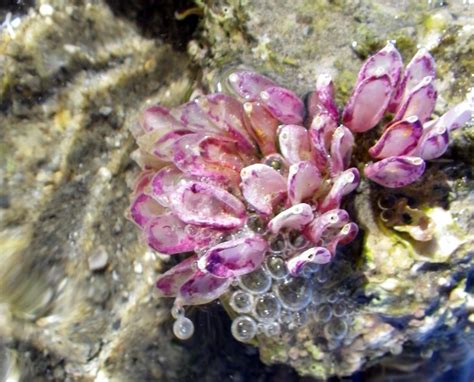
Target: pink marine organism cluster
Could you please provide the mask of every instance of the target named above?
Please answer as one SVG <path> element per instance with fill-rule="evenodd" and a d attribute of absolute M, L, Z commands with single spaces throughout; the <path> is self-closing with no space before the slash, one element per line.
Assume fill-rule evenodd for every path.
<path fill-rule="evenodd" d="M 419 50 L 403 71 L 403 64 L 401 56 L 393 44 L 389 42 L 385 47 L 367 60 L 360 70 L 353 93 L 343 112 L 342 123 L 354 132 L 364 132 L 375 127 L 387 113 L 393 113 L 393 118 L 383 129 L 381 137 L 369 150 L 369 154 L 378 161 L 365 166 L 364 173 L 369 179 L 385 187 L 394 188 L 402 187 L 412 183 L 421 177 L 425 169 L 425 161 L 437 158 L 444 154 L 449 144 L 449 132 L 462 126 L 471 119 L 473 104 L 472 94 L 463 102 L 453 108 L 441 117 L 429 120 L 436 104 L 437 94 L 434 84 L 436 72 L 434 59 L 425 48 Z"/>
<path fill-rule="evenodd" d="M 251 71 L 237 70 L 229 75 L 223 87 L 227 92 L 199 96 L 184 105 L 171 109 L 153 105 L 145 110 L 134 133 L 140 148 L 134 155 L 143 170 L 135 184 L 129 217 L 140 227 L 147 244 L 154 250 L 167 255 L 188 254 L 185 259 L 159 277 L 156 285 L 161 296 L 175 297 L 175 334 L 181 338 L 188 338 L 193 332 L 192 323 L 183 316 L 183 306 L 209 303 L 241 285 L 240 300 L 231 301 L 231 305 L 249 314 L 234 322 L 233 331 L 237 338 L 246 341 L 256 334 L 256 320 L 270 325 L 269 333 L 275 333 L 279 315 L 285 310 L 294 311 L 304 309 L 310 302 L 305 291 L 311 286 L 301 279 L 309 280 L 319 267 L 333 260 L 338 246 L 351 243 L 359 229 L 341 205 L 344 197 L 356 189 L 360 181 L 358 169 L 350 166 L 355 134 L 374 128 L 388 111 L 394 113 L 393 119 L 369 153 L 380 161 L 366 165 L 364 172 L 368 178 L 386 187 L 401 187 L 418 179 L 423 173 L 426 160 L 438 157 L 446 150 L 449 132 L 465 123 L 471 114 L 471 104 L 465 101 L 440 118 L 427 122 L 433 110 L 436 97 L 433 81 L 435 72 L 433 59 L 426 50 L 419 51 L 402 74 L 402 57 L 390 42 L 386 47 L 367 60 L 360 71 L 354 91 L 341 116 L 335 103 L 333 84 L 330 76 L 320 75 L 306 105 L 294 92 L 279 85 L 269 78 Z M 272 319 L 259 317 L 254 297 L 242 296 L 242 292 L 262 293 L 266 308 L 276 312 Z M 241 306 L 244 301 L 254 307 Z"/>

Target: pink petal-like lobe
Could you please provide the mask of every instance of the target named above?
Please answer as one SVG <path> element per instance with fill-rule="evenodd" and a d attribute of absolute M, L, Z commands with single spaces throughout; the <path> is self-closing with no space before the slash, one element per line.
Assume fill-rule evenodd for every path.
<path fill-rule="evenodd" d="M 148 245 L 156 251 L 167 254 L 176 254 L 190 251 L 194 251 L 199 248 L 208 245 L 212 240 L 216 238 L 216 232 L 213 232 L 208 229 L 194 226 L 188 226 L 179 219 L 174 214 L 166 214 L 153 218 L 145 227 L 145 235 Z"/>
<path fill-rule="evenodd" d="M 207 99 L 203 96 L 199 96 L 185 104 L 182 105 L 172 110 L 171 113 L 175 119 L 179 121 L 187 129 L 197 133 L 206 134 L 213 134 L 218 135 L 222 133 L 222 131 L 211 119 L 207 110 L 203 109 L 207 104 Z"/>
<path fill-rule="evenodd" d="M 349 101 L 346 106 L 343 113 L 343 124 L 349 128 L 354 132 L 364 132 L 376 126 L 383 116 L 386 109 L 392 93 L 392 86 L 390 78 L 387 74 L 380 76 L 374 76 L 368 77 L 356 84 L 356 86 Z"/>
<path fill-rule="evenodd" d="M 321 184 L 321 175 L 318 169 L 314 163 L 310 161 L 301 161 L 290 166 L 288 178 L 288 195 L 292 204 L 297 204 L 304 200 L 304 199 L 311 198 Z"/>
<path fill-rule="evenodd" d="M 403 98 L 394 117 L 394 121 L 395 121 L 407 118 L 411 116 L 417 116 L 419 120 L 423 123 L 429 119 L 435 107 L 437 97 L 437 93 L 433 84 L 433 77 L 430 76 L 426 77 Z"/>
<path fill-rule="evenodd" d="M 223 93 L 215 93 L 206 96 L 205 100 L 207 101 L 204 107 L 207 110 L 209 117 L 220 130 L 236 142 L 237 147 L 242 151 L 250 155 L 255 154 L 256 147 L 245 125 L 244 118 L 244 113 L 242 104 L 236 99 Z"/>
<path fill-rule="evenodd" d="M 134 222 L 142 228 L 155 217 L 163 213 L 164 209 L 161 205 L 150 196 L 144 193 L 138 193 L 132 202 L 130 209 L 130 216 Z"/>
<path fill-rule="evenodd" d="M 333 184 L 330 191 L 322 201 L 318 207 L 319 212 L 325 212 L 337 208 L 339 208 L 342 198 L 356 189 L 358 185 L 360 180 L 360 176 L 358 170 L 355 168 L 351 168 L 342 172 L 333 179 Z"/>
<path fill-rule="evenodd" d="M 335 256 L 337 246 L 340 244 L 344 245 L 349 243 L 353 241 L 357 235 L 359 230 L 357 224 L 350 222 L 342 227 L 338 234 L 333 237 L 326 245 L 327 249 Z"/>
<path fill-rule="evenodd" d="M 333 209 L 335 210 L 328 211 L 317 217 L 305 228 L 304 233 L 307 238 L 316 244 L 321 244 L 321 240 L 331 240 L 338 231 L 344 226 L 350 222 L 349 214 L 345 210 L 341 209 Z"/>
<path fill-rule="evenodd" d="M 274 234 L 278 233 L 281 229 L 288 228 L 296 230 L 301 230 L 305 226 L 312 221 L 314 216 L 310 205 L 304 203 L 300 203 L 293 206 L 283 211 L 274 217 L 268 224 L 268 229 Z"/>
<path fill-rule="evenodd" d="M 231 169 L 232 170 L 238 172 L 244 167 L 244 163 L 239 154 L 238 144 L 234 141 L 229 139 L 225 139 L 221 137 L 215 137 L 205 136 L 199 143 L 199 149 L 200 157 L 204 159 L 207 163 Z"/>
<path fill-rule="evenodd" d="M 388 126 L 376 144 L 369 149 L 369 153 L 373 158 L 381 159 L 393 156 L 407 155 L 416 147 L 417 143 L 423 132 L 423 126 L 416 116 L 411 116 L 406 119 L 394 123 Z"/>
<path fill-rule="evenodd" d="M 412 91 L 414 87 L 418 85 L 425 77 L 430 76 L 434 78 L 436 75 L 435 63 L 433 58 L 426 49 L 422 48 L 414 56 L 407 66 L 399 85 L 393 94 L 389 107 L 389 111 L 394 112 L 402 100 L 404 98 Z"/>
<path fill-rule="evenodd" d="M 305 127 L 296 125 L 283 125 L 278 129 L 279 144 L 281 153 L 286 160 L 291 164 L 310 159 L 312 157 L 308 134 L 308 131 Z"/>
<path fill-rule="evenodd" d="M 245 237 L 225 242 L 217 245 L 209 249 L 198 261 L 198 268 L 204 272 L 208 272 L 217 277 L 226 278 L 240 276 L 251 272 L 261 265 L 264 259 L 268 246 L 267 241 L 259 235 L 249 237 Z"/>
<path fill-rule="evenodd" d="M 173 267 L 163 274 L 157 279 L 156 286 L 158 289 L 160 296 L 167 297 L 173 297 L 177 295 L 179 290 L 183 284 L 191 278 L 196 271 L 197 267 L 196 265 L 197 259 L 197 255 L 192 255 Z"/>
<path fill-rule="evenodd" d="M 342 125 L 335 130 L 335 131 L 332 137 L 331 145 L 330 164 L 331 175 L 334 176 L 338 174 L 344 170 L 349 166 L 351 158 L 353 145 L 354 145 L 354 138 L 352 133 L 349 129 Z"/>
<path fill-rule="evenodd" d="M 326 172 L 329 160 L 329 154 L 332 138 L 337 126 L 336 122 L 327 114 L 322 114 L 315 117 L 312 122 L 309 131 L 309 137 L 314 161 L 316 165 L 321 172 Z"/>
<path fill-rule="evenodd" d="M 223 137 L 221 140 L 222 144 L 213 145 L 212 150 L 207 144 L 211 139 L 215 142 L 215 138 L 196 133 L 183 136 L 176 141 L 173 147 L 174 154 L 173 159 L 174 164 L 183 172 L 188 175 L 199 177 L 207 177 L 222 182 L 231 181 L 237 181 L 238 177 L 238 172 L 231 167 L 225 167 L 225 160 L 221 161 L 221 159 L 229 159 L 229 144 Z"/>
<path fill-rule="evenodd" d="M 237 71 L 229 75 L 228 79 L 231 87 L 235 93 L 243 99 L 247 101 L 257 101 L 260 97 L 260 93 L 270 87 L 275 86 L 275 83 L 269 78 L 257 73 L 250 71 Z"/>
<path fill-rule="evenodd" d="M 338 114 L 338 110 L 334 100 L 334 86 L 331 77 L 325 74 L 322 74 L 318 76 L 316 84 L 316 90 L 309 95 L 307 100 L 308 120 L 311 123 L 314 117 L 322 114 L 326 114 L 337 123 L 339 117 Z"/>
<path fill-rule="evenodd" d="M 425 160 L 429 160 L 437 158 L 444 154 L 448 147 L 449 143 L 449 135 L 448 131 L 445 126 L 435 124 L 429 128 L 424 131 L 422 136 L 414 153 L 415 154 Z"/>
<path fill-rule="evenodd" d="M 241 187 L 243 195 L 247 202 L 260 213 L 267 215 L 271 214 L 275 205 L 286 198 L 286 190 L 287 190 L 285 178 L 277 171 L 271 167 L 264 164 L 254 164 L 244 168 L 241 172 Z"/>
<path fill-rule="evenodd" d="M 218 298 L 227 291 L 232 281 L 230 278 L 219 278 L 210 273 L 204 272 L 198 270 L 180 287 L 176 300 L 179 305 L 199 305 L 208 303 Z"/>
<path fill-rule="evenodd" d="M 263 155 L 269 155 L 277 152 L 276 145 L 276 140 L 277 130 L 279 123 L 277 119 L 273 117 L 271 113 L 259 102 L 248 102 L 244 104 L 244 110 L 247 116 L 249 123 L 259 147 Z"/>
<path fill-rule="evenodd" d="M 439 126 L 444 126 L 449 131 L 455 130 L 461 127 L 471 120 L 472 116 L 474 112 L 474 100 L 470 100 L 468 99 L 455 106 L 447 112 L 440 117 L 436 123 Z"/>
<path fill-rule="evenodd" d="M 425 169 L 425 162 L 420 157 L 402 156 L 390 157 L 375 163 L 370 164 L 366 166 L 364 172 L 367 177 L 373 181 L 383 186 L 390 188 L 397 188 L 405 186 L 412 183 L 421 177 Z"/>
<path fill-rule="evenodd" d="M 167 133 L 157 139 L 151 152 L 154 155 L 162 160 L 171 162 L 173 158 L 173 149 L 175 142 L 183 136 L 192 133 L 188 130 L 176 130 Z"/>
<path fill-rule="evenodd" d="M 179 186 L 170 199 L 173 212 L 184 222 L 189 224 L 220 229 L 231 229 L 241 227 L 245 222 L 246 214 L 245 207 L 241 201 L 230 193 L 219 187 L 206 183 L 193 181 L 189 181 Z"/>
<path fill-rule="evenodd" d="M 330 262 L 332 258 L 332 256 L 329 250 L 323 247 L 315 247 L 307 250 L 293 257 L 287 261 L 287 266 L 289 271 L 291 275 L 296 277 L 301 275 L 306 265 L 311 264 L 326 264 Z"/>
<path fill-rule="evenodd" d="M 391 42 L 388 42 L 385 47 L 378 52 L 367 59 L 360 70 L 358 77 L 358 82 L 360 82 L 367 78 L 374 76 L 379 76 L 386 73 L 389 77 L 393 88 L 395 88 L 399 82 L 403 64 L 401 56 L 399 52 Z"/>
<path fill-rule="evenodd" d="M 166 207 L 170 205 L 170 197 L 175 190 L 180 180 L 186 179 L 184 174 L 174 166 L 166 166 L 155 173 L 151 181 L 151 196 L 162 205 Z"/>
<path fill-rule="evenodd" d="M 305 111 L 304 104 L 296 94 L 289 90 L 281 87 L 274 86 L 268 88 L 260 93 L 260 97 L 262 102 L 271 114 L 282 123 L 287 124 L 291 124 L 302 125 Z"/>
<path fill-rule="evenodd" d="M 144 132 L 148 132 L 161 130 L 165 133 L 177 130 L 184 130 L 184 125 L 182 124 L 171 115 L 169 110 L 166 108 L 158 105 L 154 105 L 145 109 L 142 113 L 139 122 Z"/>

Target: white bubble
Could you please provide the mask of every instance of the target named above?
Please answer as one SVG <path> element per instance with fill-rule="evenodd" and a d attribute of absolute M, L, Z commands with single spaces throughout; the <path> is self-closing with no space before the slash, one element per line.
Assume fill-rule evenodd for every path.
<path fill-rule="evenodd" d="M 193 336 L 194 330 L 194 326 L 193 322 L 189 319 L 185 317 L 179 317 L 175 322 L 173 325 L 173 331 L 176 337 L 182 340 L 190 339 L 189 338 Z"/>
<path fill-rule="evenodd" d="M 327 304 L 320 304 L 322 305 L 318 306 L 315 312 L 315 320 L 321 322 L 327 322 L 331 319 L 332 315 L 332 311 L 331 307 Z"/>
<path fill-rule="evenodd" d="M 281 253 L 285 250 L 286 246 L 286 242 L 285 238 L 282 235 L 278 235 L 272 239 L 270 243 L 270 251 L 273 253 L 277 253 L 275 254 Z"/>
<path fill-rule="evenodd" d="M 345 316 L 347 312 L 346 307 L 346 305 L 342 302 L 338 302 L 337 304 L 333 305 L 332 311 L 333 311 L 334 316 L 339 317 Z"/>
<path fill-rule="evenodd" d="M 303 278 L 299 277 L 292 277 L 287 280 L 283 281 L 276 289 L 276 293 L 282 305 L 287 309 L 294 311 L 300 310 L 306 307 L 310 303 L 312 295 L 311 284 L 308 279 Z"/>
<path fill-rule="evenodd" d="M 185 312 L 183 307 L 177 305 L 173 305 L 172 309 L 171 310 L 171 314 L 173 318 L 177 319 L 181 317 L 184 317 L 184 314 Z"/>
<path fill-rule="evenodd" d="M 339 298 L 338 294 L 333 292 L 334 293 L 330 293 L 327 297 L 327 301 L 331 303 L 335 303 Z"/>
<path fill-rule="evenodd" d="M 254 298 L 251 294 L 246 292 L 241 291 L 237 291 L 232 294 L 232 295 L 229 303 L 233 310 L 238 313 L 247 313 L 251 311 L 253 306 Z"/>
<path fill-rule="evenodd" d="M 283 324 L 289 324 L 292 320 L 292 316 L 291 312 L 290 312 L 286 310 L 282 310 L 280 314 L 280 318 L 279 321 Z"/>
<path fill-rule="evenodd" d="M 264 330 L 265 335 L 269 337 L 276 337 L 280 335 L 281 329 L 280 324 L 277 322 L 272 322 L 265 325 Z"/>
<path fill-rule="evenodd" d="M 285 262 L 283 258 L 279 256 L 273 255 L 272 255 L 267 258 L 266 262 L 266 266 L 267 270 L 271 276 L 273 278 L 277 280 L 285 278 L 289 273 Z"/>
<path fill-rule="evenodd" d="M 331 320 L 325 325 L 324 330 L 325 335 L 328 340 L 339 340 L 343 338 L 346 334 L 348 329 L 346 322 L 339 318 L 334 318 Z"/>
<path fill-rule="evenodd" d="M 294 312 L 292 315 L 292 323 L 297 327 L 299 327 L 303 325 L 307 322 L 308 318 L 308 316 L 306 310 L 302 310 L 300 311 Z"/>
<path fill-rule="evenodd" d="M 291 249 L 302 249 L 306 247 L 308 243 L 308 242 L 304 236 L 302 235 L 297 231 L 292 231 L 291 233 L 290 231 L 288 243 Z"/>
<path fill-rule="evenodd" d="M 242 342 L 247 342 L 254 338 L 257 332 L 257 325 L 254 320 L 247 316 L 240 316 L 233 320 L 231 327 L 231 331 L 234 337 L 238 340 Z"/>
<path fill-rule="evenodd" d="M 251 273 L 244 275 L 239 278 L 239 284 L 241 288 L 251 293 L 258 294 L 267 292 L 270 288 L 272 283 L 271 278 L 261 267 L 259 269 Z"/>
<path fill-rule="evenodd" d="M 280 304 L 277 298 L 271 293 L 268 293 L 263 295 L 256 298 L 253 314 L 256 319 L 260 321 L 265 322 L 273 321 L 279 317 L 281 308 Z"/>

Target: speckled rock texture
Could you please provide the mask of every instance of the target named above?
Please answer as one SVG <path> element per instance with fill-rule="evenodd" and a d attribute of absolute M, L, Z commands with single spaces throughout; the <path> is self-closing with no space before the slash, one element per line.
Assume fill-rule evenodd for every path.
<path fill-rule="evenodd" d="M 336 340 L 329 338 L 326 324 L 315 315 L 293 335 L 270 340 L 260 339 L 257 347 L 240 345 L 230 337 L 229 320 L 221 306 L 208 306 L 190 313 L 197 325 L 194 339 L 182 343 L 172 337 L 169 301 L 154 296 L 154 280 L 161 271 L 170 267 L 170 260 L 147 249 L 139 239 L 137 229 L 123 217 L 128 204 L 129 182 L 138 171 L 130 156 L 135 147 L 129 131 L 141 109 L 154 102 L 173 107 L 187 99 L 196 88 L 213 90 L 229 68 L 241 65 L 262 71 L 302 95 L 311 90 L 319 73 L 326 72 L 334 76 L 340 107 L 348 97 L 363 58 L 393 39 L 407 61 L 421 44 L 429 49 L 437 61 L 439 98 L 436 113 L 459 101 L 474 84 L 474 6 L 460 0 L 447 2 L 335 0 L 255 1 L 141 1 L 131 2 L 110 1 L 39 0 L 0 5 L 0 64 L 0 380 L 65 381 L 218 381 L 295 381 L 354 375 L 365 380 L 382 381 L 389 377 L 429 380 L 443 374 L 455 381 L 471 380 L 474 339 L 473 156 L 474 146 L 472 126 L 458 132 L 445 158 L 431 164 L 423 181 L 394 195 L 364 183 L 348 205 L 364 232 L 333 266 L 329 283 L 324 285 L 320 299 L 324 303 L 339 286 L 348 292 L 347 332 Z M 434 221 L 433 240 L 426 246 L 415 245 L 406 234 L 380 223 L 380 216 L 386 209 Z M 386 208 L 383 201 L 395 196 L 397 207 Z M 415 223 L 404 221 L 402 231 Z"/>

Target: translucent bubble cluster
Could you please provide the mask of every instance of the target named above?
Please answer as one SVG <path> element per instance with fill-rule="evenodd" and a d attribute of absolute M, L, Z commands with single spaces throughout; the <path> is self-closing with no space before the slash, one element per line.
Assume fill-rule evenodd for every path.
<path fill-rule="evenodd" d="M 313 264 L 298 277 L 292 276 L 288 271 L 285 260 L 305 250 L 305 244 L 298 247 L 293 244 L 295 237 L 287 233 L 276 235 L 270 239 L 272 245 L 263 265 L 253 272 L 240 277 L 238 282 L 234 284 L 229 293 L 229 305 L 233 312 L 232 333 L 237 340 L 248 343 L 260 335 L 273 338 L 279 338 L 285 333 L 294 333 L 300 328 L 306 325 L 311 325 L 313 331 L 326 338 L 329 343 L 336 344 L 343 340 L 349 329 L 355 304 L 349 297 L 351 290 L 350 286 L 347 282 L 347 275 L 352 273 L 344 261 L 336 261 L 330 264 L 320 265 Z"/>

